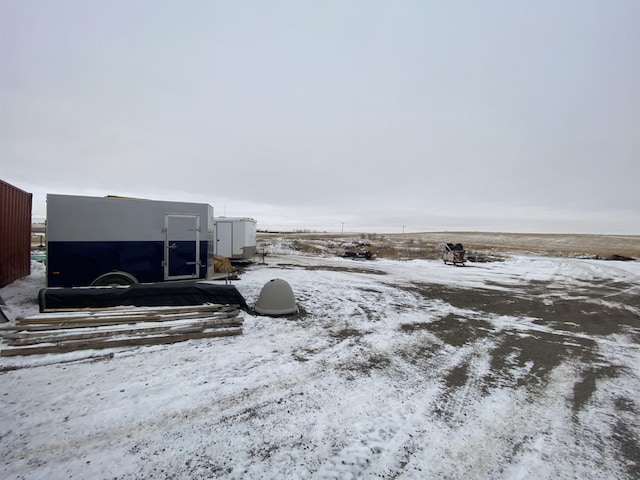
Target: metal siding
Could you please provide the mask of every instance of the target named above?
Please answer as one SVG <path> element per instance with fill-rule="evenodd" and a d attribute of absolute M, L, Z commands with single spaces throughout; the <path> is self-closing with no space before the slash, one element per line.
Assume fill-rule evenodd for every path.
<path fill-rule="evenodd" d="M 132 275 L 141 283 L 150 282 L 159 282 L 164 280 L 162 264 L 164 253 L 164 242 L 48 242 L 47 287 L 63 287 L 88 286 L 101 275 L 114 271 L 124 271 Z"/>
<path fill-rule="evenodd" d="M 164 241 L 164 214 L 187 214 L 200 215 L 203 232 L 210 227 L 202 224 L 209 219 L 209 205 L 205 204 L 122 198 L 94 197 L 47 194 L 47 236 L 49 240 L 66 242 L 75 241 L 119 241 Z"/>
<path fill-rule="evenodd" d="M 242 221 L 243 229 L 243 234 L 242 257 L 245 259 L 250 259 L 254 257 L 256 252 L 256 222 L 252 219 L 245 219 Z"/>
<path fill-rule="evenodd" d="M 164 281 L 163 266 L 165 243 L 165 215 L 191 215 L 200 217 L 200 261 L 202 266 L 196 274 L 196 278 L 207 278 L 209 241 L 205 232 L 213 229 L 213 208 L 206 204 L 115 198 L 89 197 L 47 194 L 47 270 L 48 286 L 73 286 L 88 285 L 100 275 L 116 270 L 124 271 L 133 275 L 140 282 Z M 195 240 L 178 235 L 171 241 Z"/>
<path fill-rule="evenodd" d="M 164 256 L 164 242 L 49 242 L 49 260 L 47 267 L 47 287 L 65 287 L 88 286 L 99 276 L 112 271 L 124 271 L 132 275 L 141 283 L 164 282 L 164 273 L 162 263 Z M 200 259 L 202 266 L 196 278 L 207 278 L 206 266 L 208 247 L 208 242 L 201 240 L 199 248 Z"/>
<path fill-rule="evenodd" d="M 256 243 L 256 227 L 257 223 L 254 219 L 245 217 L 216 217 L 215 219 L 217 241 L 216 250 L 217 254 L 234 260 L 251 258 L 255 255 Z"/>
<path fill-rule="evenodd" d="M 0 179 L 0 288 L 18 279 L 30 274 L 31 226 L 32 195 L 5 182 Z"/>
<path fill-rule="evenodd" d="M 164 273 L 165 272 L 165 280 L 170 280 L 184 278 L 197 278 L 200 274 L 200 216 L 196 215 L 179 215 L 165 214 L 166 242 L 165 246 L 166 250 Z"/>
<path fill-rule="evenodd" d="M 232 223 L 224 221 L 216 221 L 216 254 L 228 258 L 232 258 L 233 253 L 232 249 L 233 231 Z"/>
<path fill-rule="evenodd" d="M 216 237 L 214 217 L 214 210 L 212 206 L 208 205 L 208 216 L 207 243 L 207 252 L 205 253 L 207 262 L 206 265 L 206 273 L 205 277 L 208 278 L 212 277 L 214 273 L 214 256 L 216 253 Z"/>
<path fill-rule="evenodd" d="M 242 252 L 243 242 L 243 224 L 237 221 L 232 223 L 232 258 L 242 258 L 243 250 Z"/>
<path fill-rule="evenodd" d="M 256 222 L 251 219 L 246 219 L 243 221 L 244 231 L 244 243 L 243 247 L 256 247 Z"/>

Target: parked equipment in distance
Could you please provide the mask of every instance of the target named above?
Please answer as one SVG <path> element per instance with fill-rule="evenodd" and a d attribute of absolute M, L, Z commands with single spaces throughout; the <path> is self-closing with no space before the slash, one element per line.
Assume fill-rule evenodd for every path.
<path fill-rule="evenodd" d="M 95 197 L 47 194 L 47 286 L 52 287 L 119 285 L 189 279 L 208 278 L 213 275 L 214 233 L 213 207 L 207 204 L 148 200 L 117 197 Z"/>
<path fill-rule="evenodd" d="M 343 255 L 342 256 L 343 258 L 347 258 L 355 260 L 370 260 L 374 258 L 374 256 L 370 250 L 366 250 L 368 251 L 361 251 L 357 252 L 351 251 L 345 251 Z"/>
<path fill-rule="evenodd" d="M 463 245 L 459 243 L 454 244 L 452 243 L 446 243 L 445 246 L 442 257 L 445 264 L 450 263 L 456 265 L 460 265 L 464 266 L 465 258 L 465 251 Z"/>

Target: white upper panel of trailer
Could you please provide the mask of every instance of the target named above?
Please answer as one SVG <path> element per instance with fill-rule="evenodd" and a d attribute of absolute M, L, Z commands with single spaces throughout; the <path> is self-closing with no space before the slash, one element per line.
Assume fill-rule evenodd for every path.
<path fill-rule="evenodd" d="M 47 194 L 47 242 L 72 241 L 164 241 L 165 215 L 190 215 L 199 216 L 201 239 L 206 239 L 207 233 L 214 230 L 213 207 L 207 204 L 112 197 L 97 197 L 51 194 Z"/>
<path fill-rule="evenodd" d="M 219 217 L 214 217 L 214 221 L 217 222 L 241 222 L 258 223 L 255 219 L 247 217 L 231 217 L 217 216 Z"/>

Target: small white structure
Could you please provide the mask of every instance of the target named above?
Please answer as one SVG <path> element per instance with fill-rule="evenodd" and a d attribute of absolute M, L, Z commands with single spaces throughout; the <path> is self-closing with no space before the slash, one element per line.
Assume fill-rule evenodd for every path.
<path fill-rule="evenodd" d="M 299 312 L 292 289 L 286 281 L 281 279 L 272 279 L 264 285 L 254 308 L 258 314 L 272 316 L 291 315 Z"/>
<path fill-rule="evenodd" d="M 216 235 L 216 255 L 228 258 L 231 260 L 250 260 L 256 255 L 256 229 L 257 221 L 251 218 L 237 217 L 215 217 L 214 220 Z"/>

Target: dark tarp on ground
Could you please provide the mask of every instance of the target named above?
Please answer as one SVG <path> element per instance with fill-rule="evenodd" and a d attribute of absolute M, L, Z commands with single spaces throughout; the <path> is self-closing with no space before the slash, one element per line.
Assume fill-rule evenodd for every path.
<path fill-rule="evenodd" d="M 233 285 L 220 285 L 201 282 L 186 281 L 161 283 L 137 284 L 126 287 L 88 287 L 66 288 L 47 288 L 41 289 L 38 295 L 39 306 L 41 312 L 46 309 L 69 308 L 81 308 L 92 307 L 99 308 L 117 306 L 177 306 L 211 304 L 225 304 L 238 305 L 247 312 L 248 308 L 244 298 Z"/>

